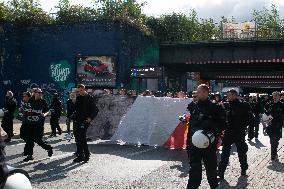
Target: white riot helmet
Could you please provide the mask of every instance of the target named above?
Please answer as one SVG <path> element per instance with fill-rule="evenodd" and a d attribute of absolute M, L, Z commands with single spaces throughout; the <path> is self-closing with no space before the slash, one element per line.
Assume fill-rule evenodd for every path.
<path fill-rule="evenodd" d="M 17 169 L 10 166 L 7 166 L 9 171 L 9 175 L 3 189 L 32 189 L 31 183 L 29 179 L 29 176 L 27 172 L 21 169 Z"/>
<path fill-rule="evenodd" d="M 0 109 L 0 118 L 4 116 L 4 112 L 3 109 Z"/>
<path fill-rule="evenodd" d="M 195 147 L 199 148 L 203 148 L 203 149 L 208 147 L 208 146 L 214 142 L 215 138 L 214 134 L 211 132 L 206 132 L 203 130 L 198 130 L 193 134 L 192 139 L 192 143 Z"/>
<path fill-rule="evenodd" d="M 267 123 L 272 121 L 273 117 L 270 115 L 268 115 L 264 113 L 262 116 L 262 120 L 263 122 L 267 122 Z"/>

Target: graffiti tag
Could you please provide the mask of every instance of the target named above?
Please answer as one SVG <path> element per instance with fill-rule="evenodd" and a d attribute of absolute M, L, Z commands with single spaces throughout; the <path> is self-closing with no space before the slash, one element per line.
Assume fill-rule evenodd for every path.
<path fill-rule="evenodd" d="M 71 68 L 70 64 L 66 61 L 63 60 L 58 63 L 54 63 L 50 65 L 50 69 L 49 72 L 50 76 L 53 80 L 59 84 L 59 86 L 63 88 L 67 79 L 71 72 Z"/>

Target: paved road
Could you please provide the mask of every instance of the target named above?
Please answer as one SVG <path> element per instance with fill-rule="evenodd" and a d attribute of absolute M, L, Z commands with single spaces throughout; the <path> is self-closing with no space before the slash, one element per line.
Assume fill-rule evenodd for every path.
<path fill-rule="evenodd" d="M 187 155 L 185 151 L 169 150 L 160 147 L 156 148 L 152 147 L 144 146 L 139 147 L 131 145 L 123 145 L 108 141 L 101 140 L 88 143 L 92 154 L 89 163 L 73 163 L 73 153 L 75 149 L 74 139 L 70 142 L 66 141 L 62 135 L 54 138 L 47 138 L 47 140 L 54 148 L 54 155 L 49 159 L 46 152 L 38 146 L 35 147 L 34 161 L 26 163 L 22 162 L 23 158 L 22 155 L 24 144 L 22 140 L 17 139 L 7 146 L 6 150 L 7 152 L 8 163 L 14 166 L 20 167 L 28 171 L 31 177 L 33 187 L 46 189 L 65 188 L 73 189 L 77 188 L 104 189 L 121 189 L 140 188 L 159 189 L 163 188 L 172 189 L 181 189 L 186 188 L 189 165 L 188 167 Z M 253 141 L 249 143 L 249 150 L 248 154 L 249 168 L 247 177 L 244 176 L 240 177 L 240 169 L 236 152 L 233 147 L 229 166 L 225 176 L 226 181 L 222 182 L 219 188 L 229 189 L 230 188 L 267 188 L 284 189 L 284 142 L 282 138 L 279 150 L 279 163 L 270 164 L 270 153 L 268 137 L 261 135 L 259 142 Z M 209 187 L 204 174 L 201 188 L 208 189 Z"/>

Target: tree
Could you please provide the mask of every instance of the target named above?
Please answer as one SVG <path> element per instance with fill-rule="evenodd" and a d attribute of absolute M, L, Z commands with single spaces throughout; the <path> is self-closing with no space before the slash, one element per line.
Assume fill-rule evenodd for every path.
<path fill-rule="evenodd" d="M 3 2 L 1 2 L 0 5 L 0 22 L 8 21 L 9 18 L 11 18 L 11 11 L 7 5 Z"/>
<path fill-rule="evenodd" d="M 92 21 L 96 19 L 97 15 L 97 13 L 95 9 L 90 7 L 84 7 L 81 5 L 70 5 L 70 4 L 69 0 L 60 0 L 58 6 L 57 5 L 58 10 L 56 14 L 56 22 L 59 23 L 78 23 Z"/>
<path fill-rule="evenodd" d="M 213 19 L 200 19 L 202 20 L 198 23 L 198 27 L 197 38 L 199 40 L 209 40 L 216 39 L 218 35 L 218 29 L 215 25 Z"/>
<path fill-rule="evenodd" d="M 145 21 L 146 16 L 142 13 L 142 7 L 146 4 L 144 3 L 139 3 L 135 0 L 94 0 L 93 2 L 97 8 L 98 12 L 101 17 L 110 18 L 120 17 L 127 18 L 138 21 Z"/>
<path fill-rule="evenodd" d="M 272 4 L 270 10 L 266 8 L 264 8 L 261 10 L 254 10 L 253 12 L 253 16 L 255 21 L 257 25 L 257 31 L 256 31 L 258 39 L 259 38 L 275 38 L 280 39 L 278 38 L 283 38 L 284 34 L 283 24 L 283 20 L 281 18 L 280 20 L 279 12 L 276 7 L 276 6 Z"/>
<path fill-rule="evenodd" d="M 31 26 L 38 25 L 49 24 L 53 22 L 53 20 L 49 14 L 42 10 L 41 6 L 37 0 L 13 0 L 9 2 L 9 8 L 11 12 L 8 17 L 7 20 L 15 23 L 22 26 Z"/>
<path fill-rule="evenodd" d="M 199 19 L 195 10 L 191 10 L 188 16 L 184 14 L 180 13 L 174 13 L 166 15 L 161 16 L 160 18 L 156 18 L 152 17 L 148 18 L 146 22 L 148 27 L 153 31 L 154 35 L 158 38 L 160 42 L 190 42 L 204 40 L 210 40 L 215 37 L 218 30 L 215 25 L 212 19 Z"/>

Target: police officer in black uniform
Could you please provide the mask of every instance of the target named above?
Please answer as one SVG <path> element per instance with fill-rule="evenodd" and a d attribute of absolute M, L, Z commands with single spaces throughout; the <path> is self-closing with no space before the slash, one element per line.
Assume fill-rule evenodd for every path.
<path fill-rule="evenodd" d="M 265 112 L 267 115 L 271 115 L 273 117 L 272 121 L 268 122 L 267 124 L 266 131 L 270 139 L 271 149 L 271 160 L 274 161 L 278 160 L 277 150 L 279 143 L 279 141 L 282 136 L 282 128 L 284 117 L 284 106 L 282 102 L 280 100 L 280 93 L 276 91 L 272 93 L 273 101 L 273 103 L 267 104 L 265 108 Z"/>
<path fill-rule="evenodd" d="M 4 131 L 6 132 L 8 137 L 3 141 L 5 142 L 10 142 L 12 137 L 14 136 L 13 131 L 13 125 L 14 113 L 16 109 L 17 103 L 15 99 L 13 98 L 13 94 L 11 91 L 7 91 L 6 95 L 5 102 L 3 110 L 4 112 L 4 116 L 2 119 L 2 123 L 1 125 Z"/>
<path fill-rule="evenodd" d="M 23 93 L 23 99 L 21 103 L 21 105 L 19 109 L 19 113 L 22 124 L 20 130 L 20 138 L 24 140 L 26 142 L 28 140 L 29 134 L 29 127 L 30 127 L 27 120 L 27 117 L 29 113 L 30 106 L 29 102 L 31 97 L 31 93 L 27 91 Z M 25 145 L 24 152 L 24 156 L 28 155 L 26 151 L 27 145 Z"/>
<path fill-rule="evenodd" d="M 46 144 L 43 140 L 44 126 L 43 128 L 44 118 L 48 115 L 49 111 L 49 110 L 46 103 L 42 99 L 42 93 L 41 89 L 37 89 L 34 93 L 34 97 L 30 99 L 29 104 L 29 108 L 26 109 L 27 112 L 24 113 L 26 121 L 28 125 L 28 131 L 29 135 L 26 140 L 26 147 L 25 151 L 27 155 L 27 157 L 23 160 L 26 162 L 32 160 L 33 160 L 33 153 L 34 143 L 36 143 L 48 152 L 48 156 L 51 157 L 53 153 L 53 151 L 51 145 Z"/>
<path fill-rule="evenodd" d="M 193 110 L 192 109 L 196 106 L 195 105 L 197 102 L 197 91 L 193 91 L 192 94 L 192 100 L 188 105 L 187 109 L 189 112 Z"/>
<path fill-rule="evenodd" d="M 89 95 L 86 91 L 85 86 L 81 84 L 79 84 L 76 89 L 78 94 L 75 104 L 73 132 L 75 137 L 75 140 L 77 148 L 77 153 L 76 151 L 77 157 L 72 161 L 75 162 L 82 162 L 80 161 L 88 162 L 90 155 L 90 154 L 87 143 L 86 135 L 87 129 L 90 123 L 98 113 L 98 109 L 95 104 L 95 100 L 93 96 Z"/>
<path fill-rule="evenodd" d="M 52 132 L 50 136 L 52 137 L 56 137 L 56 129 L 58 130 L 58 134 L 61 135 L 62 133 L 62 131 L 59 125 L 59 121 L 62 111 L 62 102 L 60 101 L 57 93 L 54 93 L 53 95 L 53 99 L 50 106 L 51 115 L 50 119 L 50 123 Z"/>
<path fill-rule="evenodd" d="M 254 114 L 254 124 L 249 125 L 248 132 L 248 141 L 251 141 L 254 137 L 257 141 L 259 133 L 260 116 L 262 112 L 262 108 L 260 102 L 258 102 L 257 96 L 251 96 L 249 100 L 249 103 L 252 109 L 252 111 Z"/>
<path fill-rule="evenodd" d="M 246 170 L 248 169 L 247 156 L 248 147 L 245 141 L 246 131 L 248 125 L 253 123 L 254 117 L 250 105 L 246 102 L 241 102 L 238 98 L 238 94 L 236 90 L 230 89 L 227 94 L 228 100 L 229 102 L 226 109 L 226 123 L 227 127 L 224 134 L 222 152 L 221 156 L 221 160 L 218 167 L 218 173 L 220 178 L 223 179 L 224 177 L 224 173 L 228 164 L 230 155 L 231 146 L 234 142 L 237 148 L 240 165 L 241 163 L 241 175 L 246 175 Z"/>
<path fill-rule="evenodd" d="M 187 188 L 190 189 L 196 189 L 200 186 L 202 178 L 202 164 L 201 162 L 203 158 L 206 171 L 208 181 L 211 189 L 215 189 L 218 185 L 217 176 L 217 167 L 216 144 L 216 140 L 206 148 L 201 149 L 194 146 L 191 141 L 194 133 L 198 130 L 203 130 L 206 132 L 212 132 L 216 136 L 224 129 L 225 123 L 225 113 L 222 108 L 216 104 L 212 103 L 209 99 L 209 89 L 207 85 L 202 84 L 198 86 L 197 91 L 197 95 L 198 103 L 194 104 L 190 111 L 191 116 L 189 126 L 187 143 L 188 147 L 189 161 L 190 164 L 189 177 Z"/>

